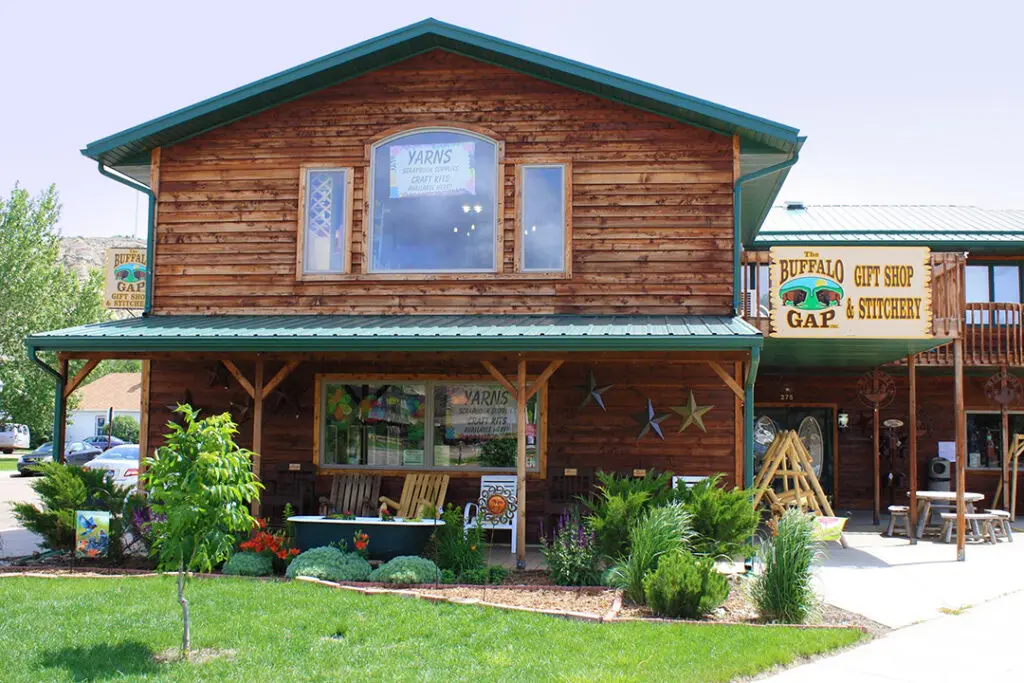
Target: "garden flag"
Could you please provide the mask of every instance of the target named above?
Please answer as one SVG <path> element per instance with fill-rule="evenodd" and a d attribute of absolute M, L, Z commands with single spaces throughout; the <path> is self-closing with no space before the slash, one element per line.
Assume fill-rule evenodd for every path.
<path fill-rule="evenodd" d="M 106 511 L 76 511 L 76 536 L 75 555 L 79 558 L 88 558 L 107 557 L 109 549 L 109 535 L 110 513 Z"/>

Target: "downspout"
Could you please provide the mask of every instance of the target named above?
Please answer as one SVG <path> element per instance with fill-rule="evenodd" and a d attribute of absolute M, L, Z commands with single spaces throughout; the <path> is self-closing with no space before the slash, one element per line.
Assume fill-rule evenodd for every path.
<path fill-rule="evenodd" d="M 156 196 L 152 189 L 137 181 L 126 176 L 112 172 L 100 161 L 97 166 L 100 174 L 112 179 L 126 186 L 148 195 L 148 210 L 146 256 L 146 279 L 145 302 L 142 316 L 148 316 L 151 312 L 153 285 L 153 252 L 155 237 L 155 214 Z"/>
<path fill-rule="evenodd" d="M 750 363 L 744 388 L 744 489 L 749 489 L 753 486 L 754 468 L 753 440 L 754 422 L 754 388 L 760 361 L 761 347 L 752 347 Z"/>
<path fill-rule="evenodd" d="M 799 159 L 799 149 L 797 149 L 792 158 L 774 165 L 755 171 L 737 178 L 734 184 L 733 206 L 734 210 L 734 240 L 733 251 L 734 281 L 733 316 L 742 316 L 742 292 L 740 259 L 741 255 L 741 201 L 743 184 L 784 170 L 796 164 Z"/>
<path fill-rule="evenodd" d="M 55 370 L 38 357 L 38 349 L 26 343 L 27 352 L 29 359 L 35 364 L 53 377 L 55 381 L 54 414 L 53 423 L 53 434 L 52 441 L 55 451 L 63 454 L 63 449 L 56 451 L 58 444 L 63 444 L 65 440 L 65 425 L 60 419 L 60 412 L 59 407 L 60 403 L 63 399 L 63 394 L 65 387 L 66 379 Z"/>

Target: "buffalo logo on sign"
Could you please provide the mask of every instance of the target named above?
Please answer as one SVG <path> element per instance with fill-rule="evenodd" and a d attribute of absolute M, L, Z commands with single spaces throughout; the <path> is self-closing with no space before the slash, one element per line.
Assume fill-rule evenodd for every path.
<path fill-rule="evenodd" d="M 106 281 L 104 301 L 106 309 L 142 309 L 145 305 L 147 270 L 146 251 L 141 249 L 121 248 L 107 249 L 106 260 Z"/>
<path fill-rule="evenodd" d="M 773 335 L 779 337 L 921 338 L 931 336 L 930 265 L 928 248 L 911 247 L 876 248 L 866 247 L 776 247 L 771 250 L 770 282 L 772 286 L 771 321 Z"/>

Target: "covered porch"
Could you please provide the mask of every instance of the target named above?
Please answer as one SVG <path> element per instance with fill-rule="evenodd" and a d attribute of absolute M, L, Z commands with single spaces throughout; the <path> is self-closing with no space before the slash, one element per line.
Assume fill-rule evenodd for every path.
<path fill-rule="evenodd" d="M 238 443 L 255 451 L 254 468 L 267 486 L 266 501 L 289 489 L 283 482 L 301 477 L 312 483 L 292 507 L 311 514 L 309 501 L 329 494 L 332 474 L 369 473 L 381 476 L 381 494 L 397 498 L 407 473 L 434 470 L 451 476 L 446 501 L 458 505 L 478 499 L 482 474 L 515 474 L 519 494 L 518 559 L 525 562 L 526 542 L 535 540 L 552 507 L 557 478 L 585 476 L 598 469 L 641 476 L 651 469 L 682 475 L 725 474 L 727 481 L 741 485 L 751 479 L 750 405 L 762 335 L 742 320 L 725 316 L 339 316 L 152 316 L 37 334 L 27 340 L 28 353 L 57 352 L 56 368 L 47 365 L 58 387 L 54 442 L 62 444 L 66 399 L 102 358 L 137 358 L 143 361 L 142 453 L 149 453 L 160 444 L 175 405 L 187 402 L 208 414 L 230 411 L 239 425 Z M 85 363 L 73 374 L 68 365 L 74 361 Z"/>

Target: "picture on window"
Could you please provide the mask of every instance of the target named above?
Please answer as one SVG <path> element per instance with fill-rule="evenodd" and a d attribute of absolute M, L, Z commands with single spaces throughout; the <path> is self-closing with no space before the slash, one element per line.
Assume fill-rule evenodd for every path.
<path fill-rule="evenodd" d="M 397 468 L 445 467 L 475 469 L 514 469 L 516 465 L 516 402 L 501 385 L 482 382 L 387 383 L 383 381 L 351 382 L 324 380 L 321 386 L 321 449 L 320 464 L 326 466 Z M 527 469 L 537 470 L 539 455 L 539 414 L 540 398 L 538 393 L 527 403 Z"/>
<path fill-rule="evenodd" d="M 370 271 L 383 273 L 480 272 L 496 272 L 497 228 L 498 146 L 493 140 L 463 131 L 444 129 L 415 131 L 395 136 L 374 146 L 371 153 L 370 250 Z"/>

